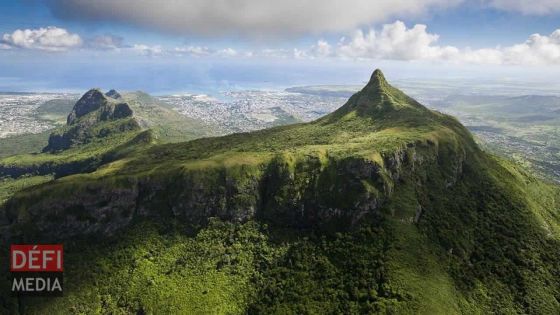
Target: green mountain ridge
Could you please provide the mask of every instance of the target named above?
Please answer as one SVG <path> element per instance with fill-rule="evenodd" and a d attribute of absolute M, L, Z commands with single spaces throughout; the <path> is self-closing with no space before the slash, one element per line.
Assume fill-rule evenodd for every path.
<path fill-rule="evenodd" d="M 147 94 L 139 91 L 122 95 L 113 89 L 105 94 L 99 89 L 91 89 L 78 100 L 67 117 L 65 126 L 59 127 L 48 133 L 48 141 L 40 154 L 21 154 L 5 157 L 0 160 L 0 178 L 6 176 L 16 179 L 22 176 L 45 175 L 54 174 L 55 178 L 72 174 L 92 171 L 115 158 L 121 150 L 130 151 L 148 144 L 184 141 L 212 134 L 211 127 L 198 121 L 179 114 L 166 104 L 159 102 Z M 18 142 L 31 142 L 30 146 L 38 146 L 34 151 L 40 151 L 39 146 L 46 135 L 22 135 L 7 139 L 2 143 L 16 146 Z M 49 114 L 54 109 L 49 108 Z"/>
<path fill-rule="evenodd" d="M 65 242 L 65 282 L 67 286 L 64 299 L 0 300 L 7 310 L 29 313 L 43 313 L 55 310 L 72 313 L 240 313 L 312 314 L 316 313 L 463 314 L 556 314 L 560 309 L 560 189 L 537 180 L 517 166 L 486 154 L 478 148 L 469 132 L 454 118 L 428 109 L 387 83 L 380 70 L 375 70 L 368 84 L 337 111 L 313 122 L 179 143 L 148 145 L 135 150 L 124 150 L 114 159 L 90 173 L 67 176 L 14 193 L 0 211 L 0 233 L 5 240 L 29 242 Z"/>
<path fill-rule="evenodd" d="M 364 178 L 365 182 L 356 183 L 352 189 L 359 189 L 368 193 L 368 199 L 362 201 L 365 210 L 373 203 L 376 207 L 378 196 L 382 197 L 392 189 L 394 177 L 410 154 L 417 149 L 428 152 L 441 150 L 440 145 L 454 155 L 453 165 L 445 175 L 450 182 L 455 181 L 465 154 L 465 150 L 478 151 L 467 131 L 455 120 L 448 116 L 430 111 L 388 84 L 378 69 L 372 76 L 370 83 L 337 111 L 315 122 L 270 129 L 259 132 L 233 135 L 219 138 L 202 139 L 191 142 L 155 147 L 138 154 L 107 165 L 92 175 L 94 183 L 109 177 L 119 178 L 131 176 L 140 181 L 146 174 L 161 175 L 167 180 L 175 178 L 170 174 L 182 174 L 191 176 L 190 172 L 206 173 L 205 163 L 212 170 L 228 172 L 228 168 L 247 168 L 239 182 L 250 187 L 230 187 L 235 190 L 241 190 L 240 196 L 227 197 L 224 203 L 211 205 L 217 213 L 201 213 L 201 219 L 223 213 L 223 218 L 244 219 L 255 215 L 247 212 L 249 208 L 257 209 L 263 193 L 259 187 L 268 176 L 279 176 L 278 180 L 284 180 L 285 167 L 291 168 L 302 157 L 304 162 L 317 160 L 317 171 L 326 173 L 323 177 L 318 176 L 317 180 L 326 180 L 325 184 L 337 179 L 325 172 L 330 162 L 359 167 L 351 177 L 360 177 L 359 168 L 366 167 L 375 179 Z M 198 210 L 205 212 L 208 204 L 202 202 L 199 209 L 189 204 L 183 205 L 185 211 Z M 225 191 L 210 192 L 208 198 L 216 193 L 223 194 L 228 190 L 227 183 L 217 183 L 225 186 Z M 202 176 L 201 180 L 210 180 L 209 186 L 217 186 L 213 179 Z M 404 127 L 410 125 L 411 132 L 392 129 Z M 328 212 L 333 205 L 327 204 L 319 206 Z M 377 145 L 380 150 L 371 152 L 370 145 Z M 166 198 L 172 189 L 161 189 Z M 287 206 L 270 204 L 270 208 L 281 208 Z M 96 193 L 95 200 L 102 198 L 103 193 Z M 253 188 L 247 197 L 242 191 Z M 349 203 L 342 206 L 357 208 Z M 80 178 L 80 182 L 85 182 L 89 178 Z M 228 180 L 227 174 L 219 180 Z M 329 184 L 339 185 L 343 183 L 333 182 Z M 284 209 L 290 215 L 292 209 Z M 300 223 L 298 218 L 293 218 L 294 222 Z M 288 181 L 283 185 L 294 185 Z M 249 197 L 253 192 L 257 197 Z M 340 200 L 346 199 L 342 193 Z M 316 187 L 324 186 L 317 182 Z M 416 138 L 417 133 L 423 136 Z"/>

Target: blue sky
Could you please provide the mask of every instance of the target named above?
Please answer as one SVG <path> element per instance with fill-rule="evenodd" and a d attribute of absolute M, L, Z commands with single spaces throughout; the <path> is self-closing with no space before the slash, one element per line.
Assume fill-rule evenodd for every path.
<path fill-rule="evenodd" d="M 79 91 L 93 86 L 146 90 L 150 92 L 199 91 L 235 88 L 270 88 L 306 84 L 354 84 L 362 82 L 375 67 L 382 67 L 390 78 L 492 78 L 498 80 L 503 78 L 560 80 L 560 22 L 560 0 L 396 0 L 300 1 L 242 0 L 231 2 L 208 0 L 174 1 L 123 0 L 119 1 L 100 0 L 94 1 L 62 0 L 33 1 L 0 1 L 0 91 L 10 90 Z"/>

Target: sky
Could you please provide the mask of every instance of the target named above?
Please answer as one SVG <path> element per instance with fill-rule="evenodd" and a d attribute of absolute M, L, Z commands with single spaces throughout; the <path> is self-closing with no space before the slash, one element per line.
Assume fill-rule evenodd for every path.
<path fill-rule="evenodd" d="M 0 91 L 80 91 L 93 87 L 141 90 L 153 93 L 204 92 L 249 88 L 281 88 L 298 85 L 333 84 L 359 84 L 365 81 L 375 68 L 381 68 L 389 79 L 451 79 L 512 80 L 560 84 L 560 0 L 285 0 L 281 1 L 219 0 L 102 0 L 88 1 L 74 0 L 14 1 L 0 0 Z"/>

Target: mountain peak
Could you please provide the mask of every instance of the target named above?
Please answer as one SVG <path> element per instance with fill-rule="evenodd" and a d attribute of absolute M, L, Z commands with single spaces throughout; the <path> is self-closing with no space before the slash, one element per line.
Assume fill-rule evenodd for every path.
<path fill-rule="evenodd" d="M 114 99 L 118 99 L 122 97 L 120 93 L 118 93 L 115 89 L 111 89 L 110 91 L 105 94 L 108 97 L 110 97 Z"/>
<path fill-rule="evenodd" d="M 105 94 L 101 90 L 97 88 L 93 88 L 86 92 L 77 102 L 74 106 L 72 111 L 69 115 L 67 119 L 67 124 L 71 124 L 77 119 L 89 113 L 98 109 L 102 106 L 107 103 L 107 98 Z"/>
<path fill-rule="evenodd" d="M 369 81 L 363 89 L 362 91 L 366 91 L 371 94 L 390 93 L 390 89 L 392 88 L 388 82 L 386 80 L 384 75 L 380 69 L 376 69 L 371 76 L 370 80 Z"/>
<path fill-rule="evenodd" d="M 338 118 L 354 111 L 360 116 L 374 116 L 379 117 L 388 112 L 396 110 L 407 109 L 411 109 L 423 111 L 427 110 L 425 107 L 398 89 L 390 85 L 386 80 L 384 75 L 380 69 L 376 69 L 372 74 L 369 81 L 362 90 L 350 97 L 346 104 L 333 113 L 332 118 Z"/>
<path fill-rule="evenodd" d="M 138 130 L 141 128 L 136 119 L 123 120 L 110 126 L 106 125 L 107 122 L 132 117 L 133 111 L 127 102 L 119 102 L 121 97 L 119 93 L 113 90 L 105 94 L 99 89 L 95 88 L 86 92 L 76 103 L 67 118 L 67 123 L 66 127 L 55 130 L 49 137 L 48 143 L 42 152 L 51 152 L 65 150 L 77 145 L 85 144 L 100 138 L 106 138 L 111 135 L 121 133 Z"/>
<path fill-rule="evenodd" d="M 376 69 L 372 74 L 369 83 L 368 81 L 368 85 L 370 84 L 378 86 L 385 85 L 387 84 L 387 82 L 384 75 L 380 69 Z"/>

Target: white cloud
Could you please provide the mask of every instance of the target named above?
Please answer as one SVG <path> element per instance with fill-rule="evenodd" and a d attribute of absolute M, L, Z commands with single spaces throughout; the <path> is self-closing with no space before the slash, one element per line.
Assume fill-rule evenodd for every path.
<path fill-rule="evenodd" d="M 503 49 L 504 59 L 504 63 L 519 64 L 530 64 L 534 65 L 545 64 L 560 64 L 560 29 L 558 29 L 549 36 L 547 36 L 536 34 L 531 35 L 526 42 Z"/>
<path fill-rule="evenodd" d="M 347 31 L 368 24 L 382 22 L 390 18 L 416 16 L 423 14 L 433 8 L 445 8 L 458 4 L 463 0 L 356 0 L 334 1 L 312 0 L 261 0 L 257 1 L 247 0 L 226 1 L 222 0 L 195 0 L 183 1 L 163 0 L 159 1 L 143 0 L 100 0 L 92 1 L 70 0 L 52 0 L 47 3 L 57 17 L 77 20 L 110 21 L 134 25 L 176 34 L 252 36 L 265 37 L 272 35 L 289 35 L 296 34 Z"/>
<path fill-rule="evenodd" d="M 293 52 L 292 54 L 294 58 L 299 59 L 303 59 L 311 57 L 312 58 L 307 52 L 307 51 L 294 48 Z"/>
<path fill-rule="evenodd" d="M 291 56 L 297 59 L 301 59 L 310 58 L 310 59 L 321 58 L 334 57 L 332 47 L 327 41 L 323 40 L 318 40 L 316 44 L 312 45 L 310 49 L 305 50 L 295 48 L 292 53 Z M 285 51 L 285 57 L 290 57 L 289 51 Z"/>
<path fill-rule="evenodd" d="M 427 59 L 447 59 L 458 53 L 457 47 L 445 46 L 445 47 L 434 45 L 440 36 L 426 32 L 426 25 L 418 24 L 413 27 L 408 29 L 404 23 L 399 20 L 391 24 L 385 24 L 379 33 L 374 30 L 370 30 L 366 33 L 360 30 L 356 31 L 350 40 L 343 39 L 338 43 L 337 54 L 342 57 L 359 58 L 388 59 L 406 60 Z"/>
<path fill-rule="evenodd" d="M 276 58 L 284 58 L 299 57 L 303 57 L 302 55 L 296 56 L 298 49 L 286 49 L 267 48 L 252 52 L 251 56 L 255 57 Z"/>
<path fill-rule="evenodd" d="M 69 49 L 78 47 L 82 45 L 82 40 L 79 35 L 70 33 L 65 29 L 52 26 L 44 28 L 34 29 L 16 30 L 10 34 L 7 33 L 2 36 L 2 44 L 14 47 L 52 51 L 64 51 Z"/>
<path fill-rule="evenodd" d="M 204 46 L 184 46 L 182 47 L 178 47 L 174 48 L 172 52 L 173 52 L 177 55 L 181 56 L 185 55 L 197 57 L 211 56 L 226 57 L 235 57 L 241 55 L 238 51 L 232 48 L 226 48 L 218 50 L 209 48 Z"/>
<path fill-rule="evenodd" d="M 132 50 L 141 54 L 144 55 L 152 56 L 159 55 L 163 54 L 165 52 L 162 46 L 158 45 L 148 46 L 150 45 L 140 44 L 135 44 L 132 46 Z"/>
<path fill-rule="evenodd" d="M 310 54 L 315 57 L 326 57 L 331 56 L 332 52 L 332 46 L 327 42 L 323 40 L 319 40 L 316 44 L 312 46 L 310 50 Z"/>
<path fill-rule="evenodd" d="M 498 48 L 489 48 L 479 49 L 473 50 L 468 48 L 463 51 L 455 56 L 455 61 L 462 62 L 477 64 L 504 64 L 504 56 L 503 52 Z"/>
<path fill-rule="evenodd" d="M 560 12 L 560 0 L 486 0 L 487 4 L 492 7 L 503 10 L 519 12 L 525 14 L 539 15 L 543 15 L 552 14 Z"/>
<path fill-rule="evenodd" d="M 204 56 L 208 56 L 212 54 L 213 54 L 213 50 L 209 49 L 208 47 L 198 46 L 186 46 L 182 47 L 177 47 L 173 50 L 180 55 L 184 55 L 182 54 L 199 57 Z"/>
<path fill-rule="evenodd" d="M 438 45 L 439 35 L 428 32 L 426 25 L 418 24 L 410 28 L 400 21 L 389 24 L 384 24 L 380 30 L 371 29 L 367 31 L 357 30 L 348 38 L 343 37 L 334 45 L 322 39 L 306 49 L 298 48 L 289 49 L 285 48 L 268 48 L 256 50 L 238 50 L 231 48 L 215 49 L 202 46 L 189 46 L 177 47 L 170 51 L 160 46 L 134 45 L 133 49 L 147 55 L 171 54 L 181 56 L 185 55 L 199 57 L 211 56 L 215 57 L 305 59 L 328 58 L 357 59 L 394 60 L 414 61 L 419 60 L 440 62 L 528 66 L 533 65 L 560 65 L 560 28 L 548 36 L 537 34 L 533 34 L 523 43 L 502 47 L 475 49 Z"/>
<path fill-rule="evenodd" d="M 50 27 L 31 30 L 17 30 L 10 34 L 4 34 L 0 41 L 0 50 L 7 50 L 15 48 L 22 48 L 49 51 L 64 51 L 75 48 L 106 50 L 120 50 L 124 53 L 129 52 L 150 56 L 164 55 L 169 56 L 211 57 L 224 58 L 256 58 L 309 59 L 324 58 L 398 60 L 413 61 L 417 60 L 440 61 L 459 63 L 510 65 L 560 65 L 560 28 L 549 35 L 532 34 L 525 42 L 508 46 L 477 49 L 438 45 L 439 35 L 429 32 L 426 25 L 417 24 L 409 28 L 400 20 L 390 24 L 383 25 L 380 29 L 356 30 L 351 36 L 341 38 L 338 42 L 330 43 L 322 38 L 308 48 L 269 48 L 254 50 L 235 49 L 231 47 L 215 48 L 194 45 L 170 48 L 159 45 L 136 44 L 132 46 L 124 45 L 122 38 L 114 35 L 102 35 L 82 41 L 80 36 L 58 27 Z"/>
<path fill-rule="evenodd" d="M 532 65 L 555 65 L 560 64 L 560 28 L 548 36 L 537 34 L 531 35 L 524 43 L 503 47 L 477 49 L 473 50 L 469 48 L 461 49 L 457 47 L 437 45 L 438 35 L 427 32 L 426 25 L 418 24 L 409 29 L 402 21 L 397 21 L 391 24 L 385 24 L 380 31 L 371 29 L 366 32 L 358 30 L 349 38 L 342 38 L 331 53 L 332 46 L 328 42 L 321 41 L 307 50 L 298 51 L 297 57 L 326 57 L 331 56 L 343 58 L 360 59 L 422 60 L 458 62 L 485 64 Z"/>
<path fill-rule="evenodd" d="M 229 57 L 234 57 L 238 55 L 238 53 L 235 49 L 231 48 L 224 48 L 226 49 L 222 49 L 216 52 L 218 56 Z"/>

